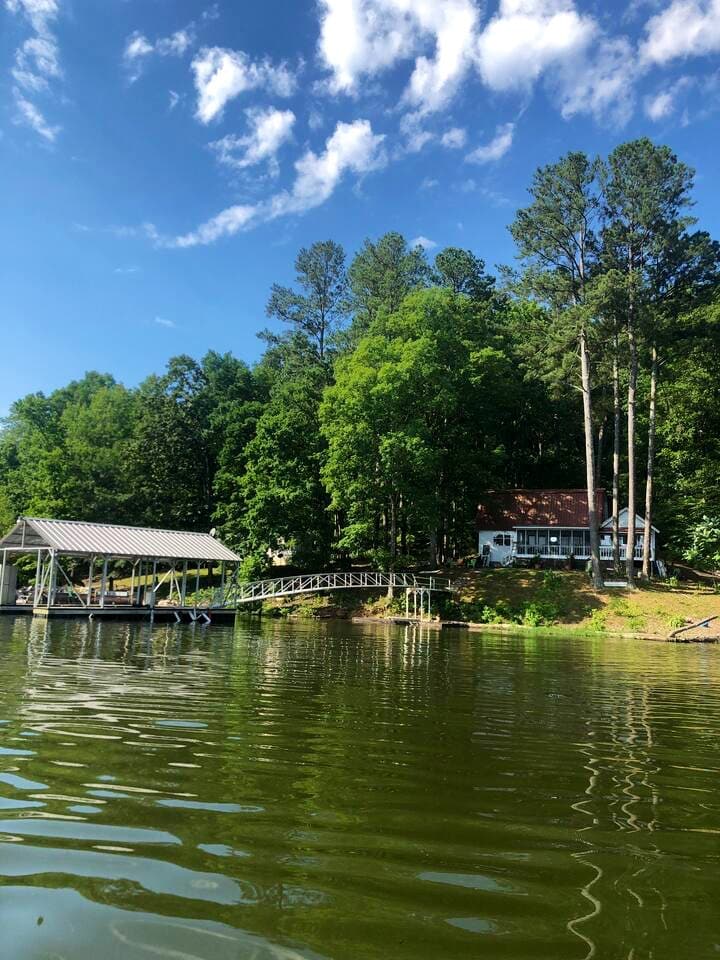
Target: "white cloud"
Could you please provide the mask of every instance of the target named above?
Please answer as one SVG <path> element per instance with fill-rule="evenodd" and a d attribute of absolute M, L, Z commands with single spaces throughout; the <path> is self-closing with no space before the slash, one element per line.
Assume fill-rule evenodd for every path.
<path fill-rule="evenodd" d="M 495 135 L 490 142 L 477 148 L 465 158 L 469 162 L 482 164 L 496 161 L 500 159 L 508 152 L 512 145 L 514 136 L 515 123 L 507 123 L 497 127 Z"/>
<path fill-rule="evenodd" d="M 415 114 L 410 114 L 405 116 L 401 122 L 400 127 L 401 131 L 406 138 L 405 145 L 405 151 L 411 153 L 419 153 L 427 144 L 435 139 L 435 135 L 429 131 L 419 127 L 417 122 L 418 118 Z"/>
<path fill-rule="evenodd" d="M 422 235 L 419 236 L 414 238 L 410 243 L 411 248 L 420 247 L 426 251 L 432 250 L 438 246 L 438 243 Z"/>
<path fill-rule="evenodd" d="M 5 0 L 5 6 L 11 13 L 22 15 L 29 23 L 35 34 L 16 49 L 14 65 L 11 70 L 14 83 L 13 94 L 16 111 L 15 122 L 29 126 L 41 137 L 49 142 L 54 142 L 61 128 L 50 124 L 37 104 L 27 97 L 50 92 L 50 81 L 60 79 L 62 75 L 58 46 L 52 28 L 59 14 L 59 0 Z"/>
<path fill-rule="evenodd" d="M 159 40 L 155 46 L 156 51 L 162 56 L 182 56 L 190 47 L 194 42 L 194 32 L 191 26 L 177 31 L 170 36 Z"/>
<path fill-rule="evenodd" d="M 141 32 L 137 31 L 128 37 L 123 54 L 123 59 L 127 62 L 131 62 L 150 55 L 155 49 L 153 45 Z"/>
<path fill-rule="evenodd" d="M 43 114 L 32 102 L 27 100 L 16 87 L 13 92 L 17 111 L 17 122 L 22 123 L 32 128 L 39 135 L 50 143 L 54 143 L 61 128 L 57 126 L 50 125 Z"/>
<path fill-rule="evenodd" d="M 309 149 L 295 164 L 295 178 L 291 189 L 279 192 L 267 200 L 254 205 L 236 205 L 225 210 L 190 233 L 174 238 L 167 239 L 157 238 L 160 245 L 179 248 L 185 248 L 209 244 L 225 236 L 230 236 L 257 223 L 269 221 L 282 216 L 301 213 L 320 205 L 330 197 L 346 173 L 364 174 L 382 165 L 386 161 L 382 149 L 383 136 L 374 134 L 368 120 L 357 120 L 351 123 L 338 123 L 333 133 L 326 142 L 323 152 L 318 155 Z"/>
<path fill-rule="evenodd" d="M 473 43 L 479 11 L 472 0 L 320 0 L 320 29 L 319 56 L 331 74 L 329 86 L 333 93 L 356 94 L 362 77 L 375 75 L 394 66 L 399 62 L 412 59 L 415 64 L 403 99 L 422 114 L 439 109 L 449 101 L 472 61 Z M 432 57 L 425 53 L 429 43 L 433 48 Z"/>
<path fill-rule="evenodd" d="M 645 112 L 648 117 L 654 121 L 658 121 L 667 117 L 674 111 L 674 98 L 671 91 L 667 90 L 648 98 L 645 103 Z"/>
<path fill-rule="evenodd" d="M 10 12 L 23 14 L 30 23 L 38 35 L 46 35 L 49 31 L 50 25 L 57 17 L 59 13 L 59 0 L 6 0 L 6 6 Z"/>
<path fill-rule="evenodd" d="M 720 0 L 674 0 L 665 10 L 650 19 L 646 25 L 646 37 L 640 48 L 641 60 L 646 63 L 663 64 L 680 57 L 699 56 L 720 51 Z"/>
<path fill-rule="evenodd" d="M 529 87 L 553 63 L 586 50 L 597 32 L 597 25 L 591 17 L 578 14 L 571 0 L 501 0 L 498 11 L 479 36 L 477 44 L 477 65 L 484 82 L 493 90 L 508 90 Z"/>
<path fill-rule="evenodd" d="M 187 27 L 179 30 L 168 36 L 152 42 L 140 31 L 136 31 L 128 37 L 123 53 L 123 62 L 129 73 L 130 83 L 135 82 L 141 75 L 145 61 L 152 55 L 157 55 L 163 57 L 173 56 L 178 57 L 183 56 L 195 41 L 195 31 L 194 24 L 190 23 Z"/>
<path fill-rule="evenodd" d="M 27 40 L 16 50 L 15 59 L 15 64 L 11 71 L 13 78 L 18 85 L 28 91 L 33 92 L 47 91 L 49 85 L 48 81 L 62 77 L 57 43 L 51 35 L 45 36 L 36 36 Z"/>
<path fill-rule="evenodd" d="M 174 321 L 158 316 L 154 317 L 154 323 L 160 326 L 167 328 L 174 328 L 176 325 Z"/>
<path fill-rule="evenodd" d="M 113 272 L 117 275 L 131 275 L 139 272 L 140 267 L 134 266 L 130 266 L 128 267 L 119 267 L 115 268 Z"/>
<path fill-rule="evenodd" d="M 435 38 L 435 55 L 431 58 L 421 56 L 417 57 L 405 98 L 423 114 L 440 109 L 446 105 L 454 95 L 462 79 L 472 62 L 473 43 L 478 17 L 476 6 L 469 0 L 407 0 L 402 4 L 411 9 L 417 18 L 419 28 L 422 33 Z"/>
<path fill-rule="evenodd" d="M 292 189 L 279 194 L 272 198 L 269 205 L 269 219 L 290 213 L 300 213 L 320 205 L 331 196 L 346 172 L 361 174 L 369 172 L 384 164 L 385 160 L 381 147 L 384 137 L 373 133 L 370 122 L 366 120 L 357 120 L 351 123 L 339 122 L 326 143 L 324 151 L 318 155 L 309 149 L 295 164 L 296 176 Z"/>
<path fill-rule="evenodd" d="M 455 127 L 446 131 L 441 138 L 442 145 L 451 149 L 460 149 L 464 147 L 467 141 L 467 133 L 465 129 Z"/>
<path fill-rule="evenodd" d="M 169 90 L 169 110 L 172 111 L 174 110 L 182 98 L 180 94 L 173 90 Z"/>
<path fill-rule="evenodd" d="M 645 113 L 650 119 L 656 122 L 668 118 L 677 110 L 677 101 L 682 92 L 693 85 L 694 81 L 691 77 L 682 77 L 666 89 L 646 98 L 644 102 Z"/>
<path fill-rule="evenodd" d="M 420 185 L 420 190 L 428 190 L 436 188 L 439 184 L 439 180 L 433 178 L 427 177 L 423 179 Z"/>
<path fill-rule="evenodd" d="M 633 111 L 635 98 L 635 83 L 639 75 L 637 60 L 631 44 L 625 37 L 619 37 L 614 39 L 606 38 L 594 45 L 592 52 L 583 58 L 570 59 L 563 64 L 556 78 L 558 87 L 562 114 L 566 119 L 580 113 L 590 113 L 601 123 L 608 121 L 620 127 L 628 121 Z"/>
<path fill-rule="evenodd" d="M 296 118 L 293 112 L 289 110 L 283 111 L 271 108 L 265 110 L 253 108 L 246 111 L 250 131 L 243 137 L 229 135 L 209 145 L 217 154 L 219 162 L 236 169 L 245 169 L 263 162 L 268 162 L 272 174 L 277 175 L 277 165 L 276 154 L 283 144 L 290 139 Z"/>
<path fill-rule="evenodd" d="M 291 96 L 296 88 L 296 79 L 285 63 L 274 66 L 269 60 L 252 61 L 245 52 L 216 47 L 202 49 L 192 62 L 198 99 L 196 113 L 197 118 L 205 125 L 222 114 L 227 103 L 246 91 L 260 88 L 280 96 Z"/>

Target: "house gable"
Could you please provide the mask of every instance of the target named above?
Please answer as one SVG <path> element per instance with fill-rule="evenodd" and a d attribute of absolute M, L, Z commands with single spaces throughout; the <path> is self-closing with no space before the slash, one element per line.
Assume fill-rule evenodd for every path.
<path fill-rule="evenodd" d="M 626 532 L 628 528 L 628 508 L 623 508 L 619 513 L 619 529 Z M 635 526 L 637 531 L 644 529 L 645 519 L 640 514 L 636 514 Z M 601 530 L 612 530 L 612 517 L 610 517 L 601 524 Z M 659 532 L 655 526 L 652 526 L 653 531 Z"/>

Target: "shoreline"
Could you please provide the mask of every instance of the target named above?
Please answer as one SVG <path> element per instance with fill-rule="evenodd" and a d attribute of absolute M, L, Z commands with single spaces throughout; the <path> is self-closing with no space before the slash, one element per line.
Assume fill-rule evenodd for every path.
<path fill-rule="evenodd" d="M 534 636 L 553 636 L 561 634 L 565 636 L 569 633 L 585 639 L 599 639 L 605 637 L 616 639 L 627 639 L 669 643 L 680 645 L 714 645 L 720 643 L 718 637 L 679 639 L 673 639 L 666 635 L 642 632 L 584 629 L 573 624 L 557 624 L 542 626 L 533 626 L 511 623 L 496 623 L 488 624 L 472 622 L 432 620 L 428 621 L 410 620 L 403 617 L 387 617 L 358 616 L 349 618 L 353 624 L 369 624 L 399 626 L 413 626 L 432 629 L 438 632 L 451 631 L 480 633 L 519 634 Z"/>

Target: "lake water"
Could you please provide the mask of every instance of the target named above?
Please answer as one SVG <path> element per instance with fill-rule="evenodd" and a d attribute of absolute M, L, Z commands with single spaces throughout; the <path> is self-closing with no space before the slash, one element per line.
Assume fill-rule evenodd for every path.
<path fill-rule="evenodd" d="M 360 626 L 245 622 L 232 629 L 0 619 L 0 955 L 3 960 L 222 960 L 532 958 L 693 958 L 720 957 L 720 648 L 578 638 L 416 633 Z"/>

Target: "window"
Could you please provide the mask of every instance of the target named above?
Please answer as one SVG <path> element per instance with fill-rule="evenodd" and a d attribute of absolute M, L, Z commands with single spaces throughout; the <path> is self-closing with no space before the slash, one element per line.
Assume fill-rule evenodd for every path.
<path fill-rule="evenodd" d="M 493 539 L 493 544 L 496 546 L 501 546 L 510 547 L 512 543 L 512 539 L 510 534 L 496 534 Z"/>

